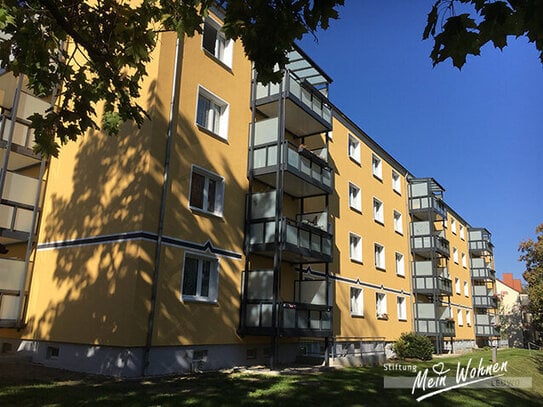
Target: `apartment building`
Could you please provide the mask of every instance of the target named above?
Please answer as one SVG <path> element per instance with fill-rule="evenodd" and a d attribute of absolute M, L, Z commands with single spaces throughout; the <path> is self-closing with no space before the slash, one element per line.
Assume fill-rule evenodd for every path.
<path fill-rule="evenodd" d="M 330 363 L 349 364 L 382 360 L 402 332 L 417 331 L 434 339 L 438 353 L 469 347 L 492 339 L 492 280 L 487 275 L 493 266 L 490 235 L 486 229 L 473 228 L 443 201 L 444 189 L 432 178 L 416 178 L 329 100 L 331 78 L 299 48 L 292 50 L 281 84 L 259 84 L 240 44 L 225 39 L 220 30 L 222 13 L 216 9 L 205 21 L 203 34 L 177 41 L 175 34 L 163 33 L 150 65 L 141 103 L 152 118 L 139 130 L 127 124 L 118 139 L 95 133 L 63 147 L 59 158 L 47 161 L 33 154 L 25 116 L 48 107 L 50 102 L 31 96 L 21 80 L 1 75 L 3 143 L 1 245 L 8 252 L 0 255 L 0 339 L 4 352 L 27 352 L 34 360 L 57 367 L 121 376 L 155 375 L 263 363 L 290 363 L 303 356 L 318 357 Z"/>

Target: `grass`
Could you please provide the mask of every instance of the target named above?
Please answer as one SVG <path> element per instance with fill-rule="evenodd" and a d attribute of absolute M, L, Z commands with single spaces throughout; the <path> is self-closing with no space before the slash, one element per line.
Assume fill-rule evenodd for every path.
<path fill-rule="evenodd" d="M 385 372 L 383 367 L 348 368 L 304 374 L 288 374 L 268 375 L 218 372 L 147 380 L 119 380 L 94 377 L 82 377 L 77 380 L 67 380 L 59 377 L 48 379 L 44 376 L 3 380 L 0 384 L 0 406 L 7 406 L 210 406 L 321 406 L 446 406 L 543 406 L 543 354 L 520 349 L 499 349 L 498 362 L 507 361 L 507 376 L 532 377 L 533 384 L 531 389 L 498 388 L 494 389 L 457 389 L 442 393 L 418 403 L 409 389 L 383 389 L 383 375 L 407 375 L 407 372 Z M 458 361 L 464 367 L 471 357 L 477 366 L 480 358 L 486 364 L 491 362 L 491 351 L 478 351 L 461 357 L 435 359 L 429 362 L 416 362 L 417 369 L 431 368 L 435 363 L 443 362 L 446 368 L 456 369 Z M 415 362 L 399 362 L 403 364 L 411 364 Z"/>

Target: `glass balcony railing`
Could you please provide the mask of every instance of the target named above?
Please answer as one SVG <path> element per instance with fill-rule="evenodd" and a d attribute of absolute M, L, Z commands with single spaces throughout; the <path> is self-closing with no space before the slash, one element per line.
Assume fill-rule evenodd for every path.
<path fill-rule="evenodd" d="M 332 122 L 332 108 L 326 97 L 318 90 L 308 83 L 300 79 L 292 72 L 288 72 L 284 82 L 288 97 L 299 105 L 303 106 L 323 123 L 330 127 Z M 257 105 L 259 100 L 274 99 L 278 97 L 280 93 L 280 85 L 272 83 L 265 85 L 258 82 L 256 92 Z"/>
<path fill-rule="evenodd" d="M 0 259 L 0 326 L 4 325 L 5 327 L 7 321 L 16 321 L 20 315 L 20 298 L 21 292 L 24 288 L 25 265 L 25 261 L 6 259 Z"/>
<path fill-rule="evenodd" d="M 252 220 L 250 226 L 250 249 L 254 252 L 270 252 L 275 250 L 275 244 L 281 244 L 283 251 L 283 258 L 286 260 L 293 259 L 319 262 L 323 261 L 328 262 L 332 260 L 332 245 L 333 243 L 332 234 L 316 225 L 312 225 L 303 221 L 297 221 L 286 218 L 281 218 L 279 228 L 279 241 L 275 242 L 275 233 L 276 225 L 274 219 Z"/>
<path fill-rule="evenodd" d="M 429 209 L 435 213 L 443 218 L 446 218 L 447 212 L 444 202 L 440 199 L 434 196 L 430 195 L 431 196 L 413 197 L 409 198 L 409 208 L 412 212 L 428 210 Z"/>
<path fill-rule="evenodd" d="M 414 286 L 414 290 L 420 292 L 426 292 L 430 293 L 438 290 L 441 295 L 452 295 L 452 283 L 451 279 L 445 277 L 437 276 L 413 276 Z"/>
<path fill-rule="evenodd" d="M 425 236 L 411 236 L 411 247 L 413 251 L 418 251 L 425 252 L 435 250 L 441 254 L 446 257 L 450 257 L 450 252 L 449 241 L 443 237 L 436 235 L 429 235 Z"/>
<path fill-rule="evenodd" d="M 475 316 L 475 332 L 476 336 L 499 336 L 500 332 L 499 325 L 496 324 L 496 316 L 487 314 L 479 314 Z"/>
<path fill-rule="evenodd" d="M 415 324 L 416 332 L 422 334 L 429 336 L 455 337 L 455 325 L 454 320 L 436 319 L 419 319 L 415 319 Z"/>
<path fill-rule="evenodd" d="M 490 266 L 490 264 L 486 263 L 483 258 L 473 258 L 471 261 L 471 271 L 470 271 L 472 279 L 481 280 L 490 280 L 495 281 L 495 272 Z"/>
<path fill-rule="evenodd" d="M 314 152 L 301 148 L 288 141 L 285 141 L 278 146 L 276 143 L 255 146 L 252 150 L 252 169 L 256 177 L 265 177 L 275 173 L 278 165 L 286 169 L 286 176 L 294 176 L 299 179 L 285 179 L 284 186 L 290 194 L 289 188 L 292 189 L 292 193 L 295 197 L 304 190 L 303 183 L 306 182 L 326 193 L 331 193 L 333 186 L 333 172 L 327 165 L 326 161 L 318 154 L 321 150 Z M 271 177 L 267 183 L 275 183 L 275 177 Z M 281 148 L 280 153 L 278 156 L 278 148 Z"/>
<path fill-rule="evenodd" d="M 277 327 L 273 327 L 273 302 L 269 301 L 248 301 L 246 305 L 246 314 L 244 330 L 248 333 L 258 335 L 269 335 L 274 333 L 277 329 L 280 335 L 287 336 L 323 337 L 332 335 L 332 306 L 294 302 L 281 302 L 277 304 Z"/>

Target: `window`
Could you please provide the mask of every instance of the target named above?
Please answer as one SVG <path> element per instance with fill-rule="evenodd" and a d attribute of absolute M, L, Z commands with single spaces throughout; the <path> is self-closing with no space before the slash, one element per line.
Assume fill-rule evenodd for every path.
<path fill-rule="evenodd" d="M 350 287 L 350 306 L 351 316 L 364 316 L 363 307 L 363 289 L 355 287 Z"/>
<path fill-rule="evenodd" d="M 360 188 L 355 185 L 351 183 L 349 183 L 349 204 L 352 209 L 359 211 L 361 211 L 361 193 Z"/>
<path fill-rule="evenodd" d="M 461 294 L 460 283 L 460 282 L 459 278 L 455 278 L 455 289 L 457 294 Z"/>
<path fill-rule="evenodd" d="M 456 226 L 456 220 L 453 218 L 451 218 L 451 230 L 453 234 L 456 234 L 457 229 Z"/>
<path fill-rule="evenodd" d="M 467 262 L 466 255 L 467 254 L 463 253 L 461 254 L 462 266 L 462 267 L 466 268 L 467 266 Z"/>
<path fill-rule="evenodd" d="M 397 299 L 397 309 L 398 319 L 404 321 L 408 320 L 407 319 L 406 299 L 407 298 L 398 296 Z"/>
<path fill-rule="evenodd" d="M 400 175 L 396 172 L 393 169 L 392 174 L 392 187 L 394 191 L 401 195 L 401 186 Z"/>
<path fill-rule="evenodd" d="M 378 318 L 381 319 L 388 319 L 387 309 L 386 298 L 386 294 L 382 293 L 376 293 L 376 313 Z"/>
<path fill-rule="evenodd" d="M 458 264 L 459 260 L 458 255 L 458 249 L 455 247 L 453 247 L 453 259 L 456 264 Z"/>
<path fill-rule="evenodd" d="M 400 276 L 405 276 L 405 271 L 404 258 L 403 254 L 396 252 L 395 254 L 396 274 Z"/>
<path fill-rule="evenodd" d="M 466 310 L 466 320 L 467 326 L 471 326 L 472 325 L 471 318 L 471 312 L 470 310 Z"/>
<path fill-rule="evenodd" d="M 373 200 L 373 208 L 374 220 L 382 224 L 384 224 L 384 212 L 383 203 L 377 199 L 375 197 Z"/>
<path fill-rule="evenodd" d="M 463 314 L 461 309 L 460 309 L 458 310 L 457 311 L 457 318 L 458 326 L 463 326 Z"/>
<path fill-rule="evenodd" d="M 232 65 L 233 40 L 227 40 L 218 23 L 217 23 L 211 19 L 207 19 L 204 24 L 202 48 L 229 67 L 233 66 Z"/>
<path fill-rule="evenodd" d="M 469 297 L 469 293 L 468 282 L 466 281 L 464 281 L 464 295 L 467 297 Z"/>
<path fill-rule="evenodd" d="M 377 178 L 382 181 L 382 160 L 376 156 L 372 154 L 372 174 Z"/>
<path fill-rule="evenodd" d="M 397 233 L 402 234 L 403 234 L 403 223 L 402 214 L 399 212 L 395 210 L 394 210 L 393 214 L 394 224 L 394 229 Z"/>
<path fill-rule="evenodd" d="M 190 191 L 189 205 L 191 209 L 195 209 L 215 215 L 222 216 L 223 211 L 224 191 L 224 179 L 216 174 L 214 174 L 203 169 L 193 166 L 192 169 Z"/>
<path fill-rule="evenodd" d="M 360 159 L 360 141 L 356 139 L 356 138 L 349 134 L 348 145 L 348 151 L 349 157 L 357 163 L 360 164 L 361 160 Z"/>
<path fill-rule="evenodd" d="M 351 233 L 350 236 L 350 259 L 355 261 L 362 262 L 362 238 L 359 236 Z"/>
<path fill-rule="evenodd" d="M 227 139 L 228 119 L 228 104 L 209 92 L 203 88 L 199 87 L 197 107 L 196 124 L 202 127 L 224 139 Z"/>
<path fill-rule="evenodd" d="M 459 230 L 460 238 L 463 240 L 465 240 L 465 229 L 463 225 L 459 225 Z"/>
<path fill-rule="evenodd" d="M 190 254 L 186 254 L 184 261 L 182 289 L 182 300 L 213 302 L 217 302 L 218 290 L 218 260 L 215 258 L 206 257 Z"/>
<path fill-rule="evenodd" d="M 375 267 L 379 269 L 385 270 L 385 248 L 381 245 L 376 243 L 374 246 L 375 262 Z"/>

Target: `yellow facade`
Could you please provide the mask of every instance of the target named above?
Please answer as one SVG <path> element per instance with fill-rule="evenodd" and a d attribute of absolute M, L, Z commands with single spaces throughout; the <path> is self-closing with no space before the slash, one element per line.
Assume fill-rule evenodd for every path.
<path fill-rule="evenodd" d="M 257 106 L 251 95 L 252 68 L 240 44 L 223 40 L 214 28 L 220 27 L 220 15 L 211 14 L 203 34 L 181 40 L 176 53 L 176 35 L 163 32 L 150 64 L 140 103 L 152 118 L 139 129 L 127 124 L 116 139 L 95 132 L 63 147 L 59 158 L 51 160 L 43 177 L 46 183 L 36 248 L 29 263 L 28 294 L 24 329 L 14 330 L 9 321 L 0 326 L 0 338 L 18 338 L 48 359 L 49 347 L 82 346 L 71 351 L 73 360 L 96 351 L 93 346 L 134 351 L 136 361 L 122 371 L 88 368 L 112 374 L 132 374 L 155 355 L 155 373 L 191 370 L 195 352 L 217 349 L 208 359 L 209 367 L 262 361 L 274 346 L 285 347 L 284 360 L 293 360 L 296 352 L 312 343 L 394 342 L 402 332 L 417 330 L 417 303 L 429 304 L 430 296 L 417 294 L 412 272 L 413 263 L 425 259 L 413 249 L 413 222 L 422 220 L 411 215 L 410 186 L 415 177 L 321 94 L 302 81 L 293 83 L 301 93 L 272 103 L 285 103 L 286 118 L 269 107 L 273 93 L 261 98 L 262 106 Z M 476 333 L 468 230 L 471 226 L 450 208 L 446 225 L 437 224 L 437 233 L 447 236 L 451 258 L 440 258 L 452 282 L 452 293 L 441 301 L 455 321 L 454 341 L 474 342 Z M 259 218 L 247 217 L 259 205 L 258 211 L 267 222 L 280 211 L 299 236 L 309 236 L 311 246 L 282 257 L 273 245 L 250 250 Z M 284 178 L 285 192 L 268 174 L 252 175 L 251 160 L 257 149 L 273 148 L 277 142 L 301 168 L 289 169 L 289 160 L 275 174 L 293 171 Z M 269 287 L 261 287 L 257 296 L 244 297 L 243 284 L 262 284 L 275 271 L 278 280 L 273 300 L 263 296 Z M 279 129 L 279 138 L 256 145 L 250 143 L 257 126 Z M 26 257 L 25 242 L 9 244 L 10 256 Z M 280 336 L 269 325 L 255 326 L 271 315 L 278 315 L 277 329 L 285 329 Z M 332 172 L 334 182 L 317 184 L 314 171 Z M 2 83 L 3 101 L 14 97 L 14 88 Z M 20 169 L 21 175 L 39 177 L 38 167 Z M 331 239 L 330 257 L 324 250 L 327 239 Z M 41 343 L 48 345 L 47 356 L 38 348 Z M 315 150 L 326 151 L 325 155 L 314 157 Z M 325 118 L 326 109 L 334 110 L 330 118 Z M 319 217 L 319 228 L 309 215 Z M 292 184 L 306 190 L 298 194 Z M 311 97 L 313 108 L 302 98 Z M 445 315 L 434 316 L 436 325 Z M 221 352 L 232 352 L 219 361 Z M 316 122 L 315 132 L 306 128 Z M 306 161 L 312 170 L 303 172 Z M 284 244 L 276 235 L 274 242 Z"/>

